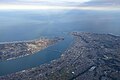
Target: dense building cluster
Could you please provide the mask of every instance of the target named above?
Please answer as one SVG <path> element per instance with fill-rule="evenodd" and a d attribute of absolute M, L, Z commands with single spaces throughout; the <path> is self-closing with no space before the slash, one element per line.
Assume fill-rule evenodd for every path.
<path fill-rule="evenodd" d="M 88 33 L 84 33 L 75 32 L 71 33 L 75 38 L 74 42 L 70 46 L 61 56 L 59 59 L 51 61 L 51 63 L 42 65 L 39 66 L 31 69 L 25 70 L 8 75 L 0 77 L 0 80 L 120 80 L 120 38 L 119 36 L 115 36 L 108 34 L 102 34 Z"/>
<path fill-rule="evenodd" d="M 0 44 L 0 61 L 8 60 L 13 59 L 20 57 L 22 57 L 28 55 L 33 54 L 49 46 L 50 45 L 54 44 L 55 43 L 59 40 L 61 39 L 59 38 L 55 38 L 57 39 L 50 39 L 52 40 L 48 39 L 39 39 L 27 41 L 23 41 L 19 42 L 21 41 L 17 42 L 7 43 Z"/>

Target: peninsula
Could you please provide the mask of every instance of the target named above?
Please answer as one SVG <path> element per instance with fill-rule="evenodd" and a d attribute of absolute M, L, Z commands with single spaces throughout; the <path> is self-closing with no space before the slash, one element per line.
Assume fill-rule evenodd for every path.
<path fill-rule="evenodd" d="M 40 51 L 41 50 L 42 50 L 51 45 L 54 44 L 60 40 L 63 40 L 63 38 L 60 38 L 58 37 L 54 39 L 40 39 L 25 41 L 20 41 L 12 42 L 8 42 L 0 43 L 0 61 L 9 60 L 14 59 L 25 56 L 33 54 Z"/>

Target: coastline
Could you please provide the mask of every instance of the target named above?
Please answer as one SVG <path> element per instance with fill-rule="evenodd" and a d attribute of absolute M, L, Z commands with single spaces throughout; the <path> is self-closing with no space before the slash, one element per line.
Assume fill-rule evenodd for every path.
<path fill-rule="evenodd" d="M 97 80 L 105 78 L 106 79 L 114 79 L 118 80 L 119 78 L 120 71 L 119 67 L 120 63 L 119 57 L 120 47 L 120 37 L 115 36 L 106 34 L 85 33 L 80 33 L 78 32 L 74 34 L 73 35 L 75 39 L 75 40 L 65 52 L 64 51 L 60 58 L 57 59 L 50 62 L 52 63 L 48 64 L 44 64 L 37 67 L 31 68 L 32 69 L 23 70 L 19 72 L 13 73 L 12 74 L 0 77 L 1 80 L 6 80 L 9 78 L 10 80 L 17 79 L 27 80 L 32 79 L 43 80 L 47 80 L 52 79 L 50 80 L 55 80 L 59 78 L 59 80 L 74 80 L 72 79 L 81 80 L 79 79 L 91 80 L 95 79 Z M 20 77 L 21 76 L 23 77 Z"/>
<path fill-rule="evenodd" d="M 63 40 L 63 38 L 55 38 L 53 39 L 39 39 L 24 41 L 20 41 L 8 42 L 4 42 L 0 43 L 0 54 L 1 52 L 0 57 L 0 61 L 10 60 L 26 56 L 34 54 L 46 48 L 51 45 L 55 44 L 56 43 L 60 40 Z"/>

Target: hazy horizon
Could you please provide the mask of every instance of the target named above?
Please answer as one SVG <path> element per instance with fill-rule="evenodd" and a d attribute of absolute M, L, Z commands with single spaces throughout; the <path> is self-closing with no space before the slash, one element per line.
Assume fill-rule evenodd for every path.
<path fill-rule="evenodd" d="M 62 9 L 67 10 L 65 9 L 69 10 L 71 9 L 84 10 L 120 10 L 120 1 L 116 0 L 109 0 L 111 1 L 105 0 L 55 0 L 57 1 L 49 0 L 10 0 L 12 1 L 6 0 L 1 0 L 0 3 L 0 10 L 8 10 L 12 9 L 15 10 L 23 10 L 23 9 L 27 10 L 28 8 L 28 10 L 41 9 L 58 9 L 58 10 Z"/>

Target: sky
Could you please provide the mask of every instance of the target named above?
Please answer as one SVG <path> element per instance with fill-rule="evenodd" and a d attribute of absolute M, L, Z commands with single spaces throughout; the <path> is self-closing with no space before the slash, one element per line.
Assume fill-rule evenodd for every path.
<path fill-rule="evenodd" d="M 92 5 L 96 6 L 94 5 L 99 6 L 119 6 L 120 4 L 120 0 L 92 0 L 88 2 L 85 3 L 90 6 L 91 5 L 92 7 Z"/>
<path fill-rule="evenodd" d="M 120 6 L 120 0 L 0 0 L 0 10 L 13 9 L 17 10 L 22 9 L 85 9 L 90 10 L 88 9 L 97 10 L 120 10 L 119 4 Z"/>

